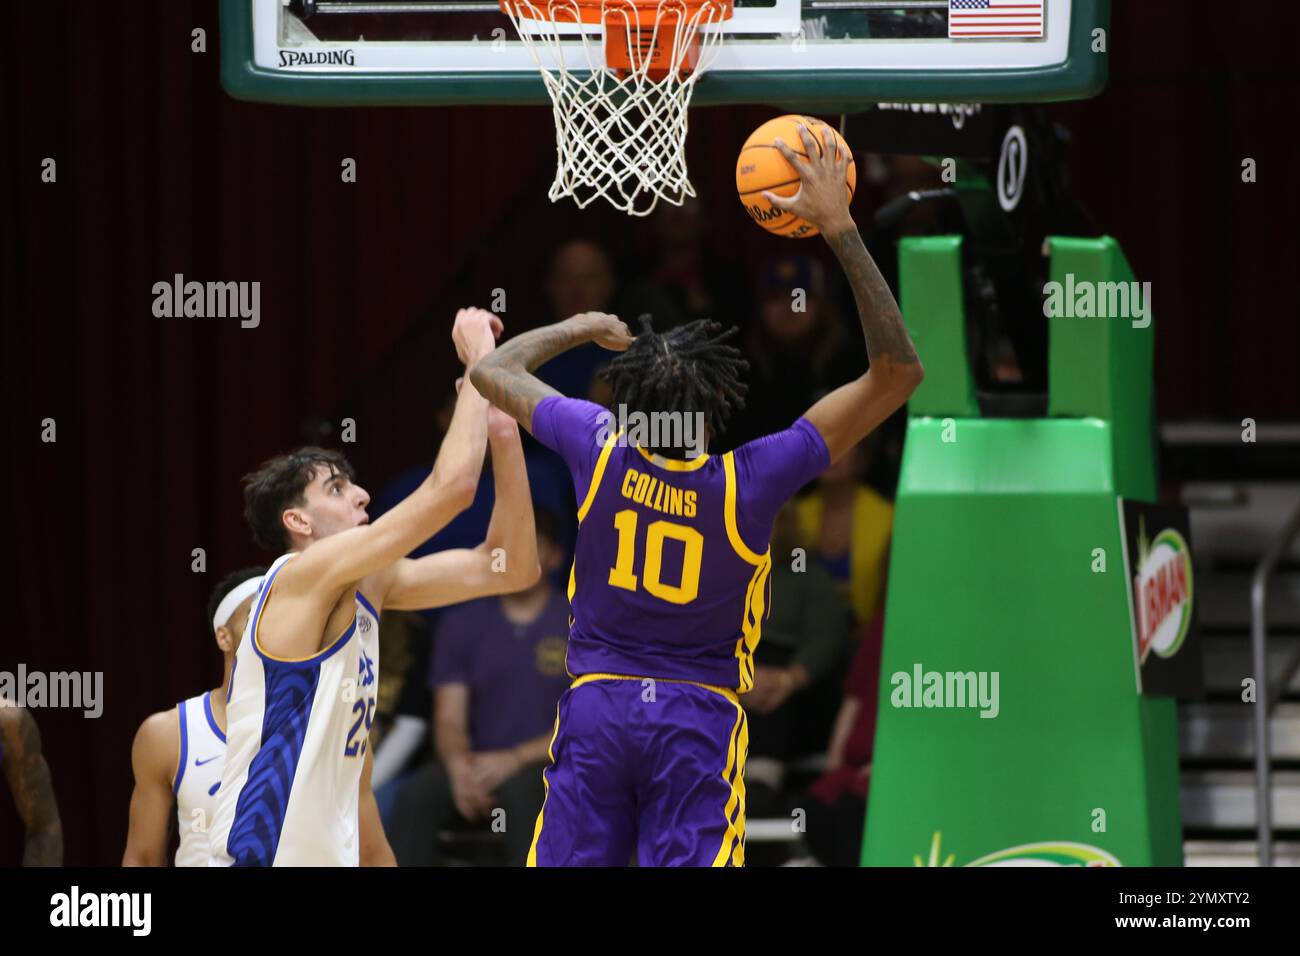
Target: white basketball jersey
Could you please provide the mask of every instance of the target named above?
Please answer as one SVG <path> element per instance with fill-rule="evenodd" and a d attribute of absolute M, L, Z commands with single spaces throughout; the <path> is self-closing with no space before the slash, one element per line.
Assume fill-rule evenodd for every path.
<path fill-rule="evenodd" d="M 267 654 L 258 643 L 258 626 L 267 602 L 274 599 L 275 577 L 295 554 L 279 557 L 263 578 L 244 637 L 236 653 L 227 708 L 227 752 L 210 835 L 211 865 L 290 866 L 356 866 L 359 861 L 358 806 L 360 781 L 378 689 L 378 613 L 359 591 L 355 593 L 355 616 L 347 630 L 324 649 L 305 659 L 280 659 Z"/>
<path fill-rule="evenodd" d="M 175 866 L 207 866 L 210 854 L 209 828 L 213 819 L 215 800 L 221 778 L 226 748 L 226 738 L 217 725 L 211 709 L 210 692 L 178 703 L 180 740 L 178 766 L 174 782 L 180 842 L 175 858 Z"/>

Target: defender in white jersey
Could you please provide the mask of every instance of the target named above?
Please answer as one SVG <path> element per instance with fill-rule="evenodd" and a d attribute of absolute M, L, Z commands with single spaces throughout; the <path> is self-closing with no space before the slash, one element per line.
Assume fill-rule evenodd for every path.
<path fill-rule="evenodd" d="M 226 753 L 225 710 L 231 670 L 265 568 L 244 568 L 224 577 L 213 590 L 207 607 L 212 636 L 224 657 L 221 685 L 147 718 L 137 732 L 131 753 L 135 784 L 131 800 L 127 845 L 122 859 L 125 866 L 165 866 L 172 818 L 176 820 L 179 844 L 175 857 L 176 866 L 207 866 L 209 854 L 207 834 Z"/>
<path fill-rule="evenodd" d="M 423 609 L 530 587 L 540 576 L 531 502 L 517 426 L 509 417 L 493 412 L 466 379 L 434 467 L 422 486 L 371 525 L 365 511 L 370 496 L 354 482 L 352 468 L 339 453 L 310 447 L 272 460 L 244 479 L 245 514 L 260 545 L 286 552 L 271 566 L 251 614 L 247 640 L 236 655 L 228 707 L 227 754 L 210 833 L 211 865 L 356 865 L 359 860 L 359 795 L 367 790 L 372 757 L 367 742 L 377 696 L 379 615 L 383 609 Z M 473 503 L 487 443 L 491 445 L 496 502 L 485 541 L 476 548 L 445 551 L 414 560 L 404 557 Z M 493 350 L 502 325 L 496 316 L 476 308 L 457 313 L 451 336 L 467 372 Z"/>

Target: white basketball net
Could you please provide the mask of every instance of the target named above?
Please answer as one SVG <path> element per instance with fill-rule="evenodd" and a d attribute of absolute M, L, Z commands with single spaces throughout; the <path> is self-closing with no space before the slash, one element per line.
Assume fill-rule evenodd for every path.
<path fill-rule="evenodd" d="M 688 125 L 688 109 L 694 85 L 714 57 L 722 31 L 700 29 L 720 22 L 727 14 L 723 4 L 710 0 L 692 11 L 683 0 L 659 0 L 655 25 L 641 27 L 641 43 L 649 36 L 653 50 L 661 38 L 673 41 L 665 74 L 651 77 L 651 58 L 632 49 L 637 36 L 635 11 L 631 0 L 602 0 L 602 24 L 627 24 L 625 37 L 631 67 L 622 78 L 605 63 L 603 35 L 584 30 L 576 40 L 570 32 L 580 20 L 577 0 L 510 0 L 505 9 L 538 66 L 552 103 L 556 127 L 557 170 L 548 196 L 553 202 L 568 196 L 583 208 L 600 196 L 630 215 L 647 216 L 661 199 L 678 206 L 695 193 L 688 177 L 684 151 Z M 681 70 L 699 37 L 699 56 L 692 69 Z M 583 53 L 579 63 L 566 62 L 564 44 L 574 60 L 579 42 Z M 563 43 L 558 27 L 567 28 Z"/>

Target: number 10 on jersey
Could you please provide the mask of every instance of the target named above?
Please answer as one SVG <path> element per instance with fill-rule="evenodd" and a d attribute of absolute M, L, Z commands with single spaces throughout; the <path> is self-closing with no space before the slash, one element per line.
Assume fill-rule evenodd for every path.
<path fill-rule="evenodd" d="M 655 520 L 648 525 L 645 533 L 644 558 L 639 585 L 651 595 L 674 604 L 688 604 L 698 596 L 704 536 L 696 529 L 664 520 Z M 616 565 L 610 569 L 608 583 L 612 586 L 635 592 L 638 588 L 638 576 L 634 571 L 639 514 L 630 508 L 614 514 L 614 525 L 618 535 Z M 675 585 L 664 583 L 660 578 L 664 543 L 669 539 L 681 542 L 684 548 L 680 582 Z"/>

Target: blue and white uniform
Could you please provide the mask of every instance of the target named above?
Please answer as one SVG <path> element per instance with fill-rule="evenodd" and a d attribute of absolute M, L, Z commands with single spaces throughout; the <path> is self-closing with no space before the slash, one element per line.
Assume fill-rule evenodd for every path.
<path fill-rule="evenodd" d="M 274 600 L 276 575 L 295 553 L 278 558 L 263 579 L 243 641 L 236 652 L 227 711 L 227 755 L 210 835 L 211 865 L 289 866 L 354 866 L 359 864 L 358 802 L 360 781 L 378 689 L 379 614 L 360 592 L 354 593 L 355 617 L 345 632 L 316 654 L 298 660 L 270 656 L 259 644 L 259 621 L 268 602 Z"/>
<path fill-rule="evenodd" d="M 210 855 L 209 829 L 214 816 L 215 799 L 220 783 L 226 749 L 226 736 L 217 725 L 211 706 L 210 691 L 186 700 L 177 705 L 179 720 L 179 749 L 178 764 L 173 786 L 177 807 L 178 829 L 180 840 L 174 864 L 179 867 L 207 866 Z"/>

